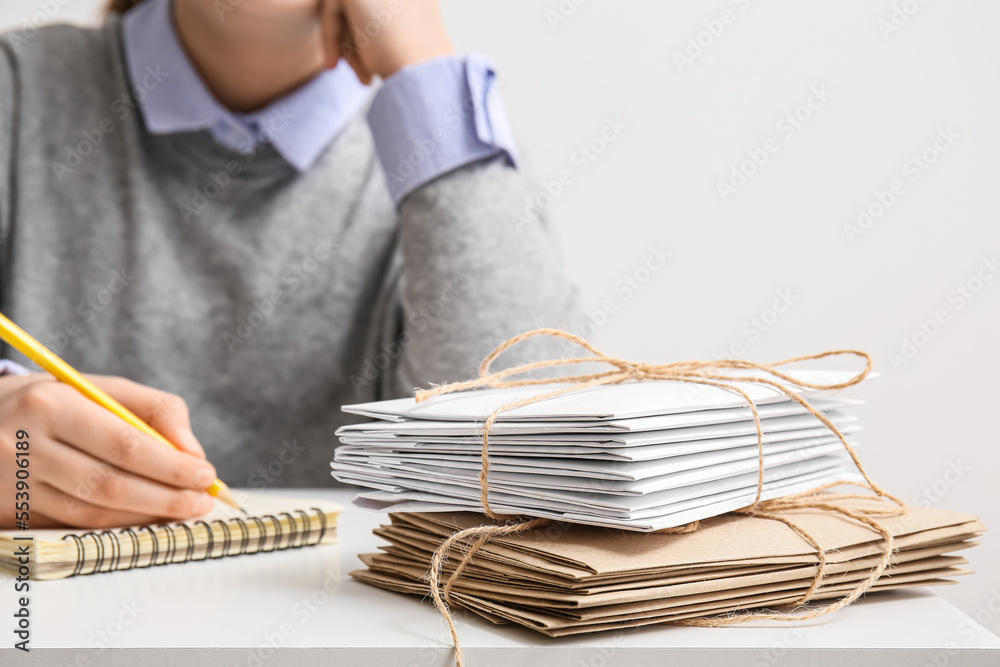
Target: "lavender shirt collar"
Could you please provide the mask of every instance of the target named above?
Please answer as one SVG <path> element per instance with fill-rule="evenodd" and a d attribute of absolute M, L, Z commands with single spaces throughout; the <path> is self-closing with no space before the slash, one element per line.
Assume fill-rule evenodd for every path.
<path fill-rule="evenodd" d="M 183 49 L 174 28 L 171 0 L 147 0 L 125 14 L 122 23 L 124 47 L 129 77 L 142 111 L 147 131 L 153 134 L 169 134 L 207 129 L 220 144 L 249 155 L 261 144 L 269 142 L 292 165 L 301 172 L 309 169 L 365 102 L 370 91 L 357 78 L 346 62 L 342 61 L 335 69 L 323 72 L 298 89 L 260 110 L 246 114 L 231 112 L 218 102 L 204 84 Z"/>

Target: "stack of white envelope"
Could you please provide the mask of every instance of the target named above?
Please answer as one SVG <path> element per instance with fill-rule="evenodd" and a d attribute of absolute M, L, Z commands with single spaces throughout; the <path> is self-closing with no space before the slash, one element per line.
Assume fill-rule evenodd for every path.
<path fill-rule="evenodd" d="M 669 381 L 645 381 L 593 387 L 502 412 L 489 434 L 489 503 L 496 513 L 552 518 L 565 521 L 643 531 L 659 530 L 718 515 L 749 505 L 756 498 L 759 466 L 757 433 L 752 413 L 744 397 L 720 387 Z M 355 497 L 355 505 L 394 512 L 482 511 L 480 481 L 483 423 L 496 408 L 532 396 L 548 393 L 560 385 L 475 390 L 441 395 L 420 403 L 411 398 L 345 406 L 345 412 L 376 418 L 375 422 L 345 426 L 337 432 L 341 442 L 332 465 L 335 479 L 372 489 Z M 862 479 L 839 439 L 805 408 L 774 388 L 749 381 L 738 384 L 757 404 L 764 433 L 764 500 L 805 491 L 829 482 Z M 813 406 L 824 413 L 851 442 L 858 425 L 847 409 L 861 402 L 825 392 L 801 391 Z M 790 371 L 795 378 L 813 384 L 835 384 L 850 379 L 854 373 L 834 371 Z"/>

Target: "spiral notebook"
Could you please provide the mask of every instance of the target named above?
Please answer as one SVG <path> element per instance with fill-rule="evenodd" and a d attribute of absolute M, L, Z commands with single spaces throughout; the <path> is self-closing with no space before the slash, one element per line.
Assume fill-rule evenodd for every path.
<path fill-rule="evenodd" d="M 16 575 L 19 567 L 17 551 L 27 544 L 30 555 L 30 579 L 50 580 L 110 571 L 131 569 L 304 547 L 334 541 L 341 507 L 329 501 L 247 494 L 240 497 L 247 516 L 219 502 L 210 514 L 184 522 L 96 531 L 57 529 L 0 532 L 0 572 Z"/>

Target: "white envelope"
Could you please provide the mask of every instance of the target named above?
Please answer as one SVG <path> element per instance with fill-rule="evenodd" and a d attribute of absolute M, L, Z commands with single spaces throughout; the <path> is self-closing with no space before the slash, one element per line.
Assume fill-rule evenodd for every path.
<path fill-rule="evenodd" d="M 560 456 L 556 455 L 529 457 L 505 454 L 491 450 L 490 471 L 498 472 L 580 476 L 592 479 L 623 480 L 641 480 L 687 470 L 717 465 L 731 461 L 750 459 L 757 460 L 759 447 L 755 444 L 724 450 L 700 451 L 684 455 L 638 461 L 610 461 L 579 456 Z M 379 467 L 405 465 L 409 463 L 434 463 L 477 471 L 481 469 L 481 458 L 478 451 L 470 454 L 417 451 L 375 451 L 362 447 L 341 446 L 337 453 L 336 462 Z M 799 451 L 805 459 L 812 447 L 831 444 L 842 446 L 836 437 L 828 432 L 818 437 L 787 441 L 764 443 L 765 454 Z"/>
<path fill-rule="evenodd" d="M 662 430 L 614 434 L 574 434 L 490 435 L 490 444 L 530 445 L 553 447 L 565 444 L 605 448 L 626 447 L 698 442 L 695 446 L 708 448 L 714 446 L 699 441 L 717 440 L 716 448 L 725 448 L 723 441 L 742 436 L 750 437 L 730 446 L 758 441 L 755 422 L 746 421 Z M 340 437 L 344 444 L 406 447 L 436 444 L 464 444 L 481 447 L 482 435 L 448 436 L 405 436 L 387 437 L 380 435 L 354 434 Z M 819 430 L 829 433 L 828 429 L 811 414 L 761 419 L 761 427 L 765 441 L 780 438 L 782 433 L 811 431 L 814 435 Z M 849 429 L 857 417 L 835 410 L 824 414 L 840 429 Z"/>
<path fill-rule="evenodd" d="M 738 408 L 747 404 L 740 394 L 719 387 L 675 381 L 643 381 L 600 386 L 576 391 L 500 413 L 499 421 L 531 420 L 582 421 L 623 419 L 711 410 Z M 497 408 L 515 403 L 525 398 L 546 394 L 566 385 L 543 385 L 496 389 L 482 389 L 441 395 L 418 404 L 414 398 L 408 398 L 343 406 L 345 412 L 393 421 L 408 419 L 475 422 L 484 420 Z M 786 395 L 773 387 L 752 382 L 743 382 L 738 385 L 758 406 L 788 400 Z M 845 382 L 854 376 L 854 372 L 838 371 L 787 371 L 791 377 L 813 384 L 835 384 Z M 746 371 L 740 374 L 745 377 L 766 377 L 763 373 Z M 811 390 L 799 390 L 790 386 L 792 393 L 809 394 Z"/>
<path fill-rule="evenodd" d="M 593 507 L 584 512 L 582 503 L 574 498 L 567 502 L 556 495 L 537 499 L 498 491 L 490 494 L 491 508 L 500 513 L 523 514 L 527 505 L 531 506 L 530 515 L 549 518 L 638 531 L 658 530 L 684 524 L 744 507 L 752 503 L 756 495 L 756 474 L 737 480 L 723 480 L 692 488 L 698 495 L 666 505 L 617 509 Z M 378 511 L 481 511 L 478 488 L 466 490 L 459 487 L 443 487 L 433 484 L 423 484 L 424 490 L 395 491 L 391 489 L 365 492 L 355 498 L 354 503 L 361 507 Z M 773 469 L 765 476 L 764 499 L 802 492 L 831 481 L 846 480 L 861 481 L 860 476 L 841 460 L 833 462 L 817 460 Z"/>

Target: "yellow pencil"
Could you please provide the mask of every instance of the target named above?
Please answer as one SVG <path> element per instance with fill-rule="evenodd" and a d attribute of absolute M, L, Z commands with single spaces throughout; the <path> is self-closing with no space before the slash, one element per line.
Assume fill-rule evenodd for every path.
<path fill-rule="evenodd" d="M 107 409 L 134 427 L 163 443 L 177 449 L 177 446 L 155 430 L 120 403 L 90 382 L 67 363 L 40 343 L 0 312 L 0 337 L 61 381 L 75 388 L 88 398 Z M 217 478 L 207 492 L 221 501 L 237 509 L 243 510 L 226 484 Z"/>

